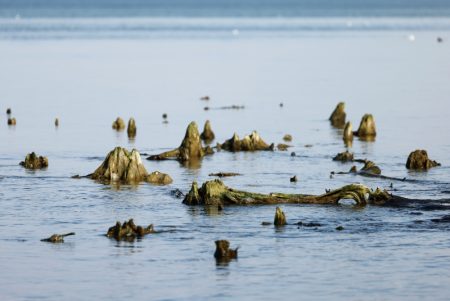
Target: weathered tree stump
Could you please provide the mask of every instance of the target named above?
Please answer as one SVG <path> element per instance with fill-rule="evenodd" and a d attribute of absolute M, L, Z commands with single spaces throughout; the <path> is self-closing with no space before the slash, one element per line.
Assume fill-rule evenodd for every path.
<path fill-rule="evenodd" d="M 344 151 L 346 152 L 338 153 L 333 159 L 333 161 L 337 161 L 344 162 L 353 161 L 354 159 L 354 155 L 348 151 Z"/>
<path fill-rule="evenodd" d="M 277 226 L 285 226 L 287 224 L 285 215 L 281 208 L 277 207 L 276 206 L 276 210 L 274 220 L 274 225 Z"/>
<path fill-rule="evenodd" d="M 346 121 L 345 104 L 344 102 L 340 102 L 336 107 L 329 118 L 330 122 L 331 122 L 332 126 L 339 128 L 345 127 L 344 126 Z"/>
<path fill-rule="evenodd" d="M 16 124 L 16 118 L 8 118 L 7 123 L 7 124 L 11 126 L 15 126 Z"/>
<path fill-rule="evenodd" d="M 440 166 L 441 164 L 435 161 L 428 158 L 428 155 L 426 150 L 416 150 L 412 152 L 409 154 L 406 164 L 406 168 L 410 169 L 423 170 L 427 170 L 433 167 Z"/>
<path fill-rule="evenodd" d="M 353 133 L 352 124 L 350 121 L 346 123 L 344 128 L 343 137 L 344 143 L 351 146 L 351 145 L 353 141 Z"/>
<path fill-rule="evenodd" d="M 131 219 L 127 222 L 126 220 L 122 225 L 118 220 L 115 226 L 109 228 L 106 235 L 107 237 L 116 239 L 118 241 L 124 240 L 127 241 L 133 241 L 138 238 L 141 238 L 148 234 L 152 233 L 156 233 L 154 230 L 153 223 L 146 227 L 138 226 L 135 225 L 133 219 Z"/>
<path fill-rule="evenodd" d="M 136 125 L 134 118 L 130 118 L 128 124 L 127 130 L 127 134 L 130 139 L 135 138 L 137 130 Z"/>
<path fill-rule="evenodd" d="M 143 164 L 139 152 L 133 149 L 130 154 L 125 148 L 117 147 L 109 153 L 104 161 L 89 177 L 92 179 L 104 182 L 118 182 L 126 184 L 136 184 L 140 182 L 147 182 L 155 184 L 170 184 L 172 180 L 169 175 L 158 172 L 155 172 L 149 175 Z"/>
<path fill-rule="evenodd" d="M 223 261 L 227 262 L 233 259 L 236 259 L 238 255 L 238 248 L 234 249 L 230 249 L 230 245 L 229 241 L 225 240 L 217 240 L 216 242 L 215 240 L 216 249 L 214 255 L 217 261 Z"/>
<path fill-rule="evenodd" d="M 207 120 L 204 125 L 204 127 L 203 131 L 200 136 L 201 139 L 206 142 L 210 142 L 215 139 L 215 135 L 212 129 L 211 124 L 209 120 Z"/>
<path fill-rule="evenodd" d="M 222 149 L 229 151 L 235 152 L 242 151 L 274 151 L 274 144 L 268 145 L 259 135 L 255 130 L 249 135 L 245 136 L 241 141 L 236 133 L 233 136 L 233 137 L 221 144 L 218 143 L 217 148 Z"/>
<path fill-rule="evenodd" d="M 114 129 L 118 131 L 125 129 L 125 123 L 123 119 L 119 117 L 117 117 L 117 119 L 113 122 L 112 127 Z"/>
<path fill-rule="evenodd" d="M 362 118 L 360 125 L 357 131 L 353 132 L 354 135 L 357 136 L 363 140 L 369 141 L 373 141 L 374 140 L 376 135 L 376 131 L 375 122 L 373 117 L 372 114 L 365 114 Z"/>
<path fill-rule="evenodd" d="M 201 159 L 205 155 L 213 153 L 212 149 L 208 147 L 203 148 L 201 142 L 200 135 L 197 126 L 195 122 L 192 122 L 188 125 L 185 136 L 180 146 L 173 150 L 162 153 L 157 155 L 153 155 L 147 158 L 149 160 L 159 160 L 176 159 L 182 162 L 186 162 L 192 160 L 197 160 Z"/>
<path fill-rule="evenodd" d="M 48 167 L 48 159 L 45 157 L 36 155 L 33 151 L 32 153 L 28 154 L 27 155 L 24 161 L 20 162 L 20 165 L 26 168 L 27 169 L 40 169 Z"/>
<path fill-rule="evenodd" d="M 292 137 L 290 134 L 287 134 L 283 136 L 283 140 L 287 142 L 291 142 L 293 138 Z"/>

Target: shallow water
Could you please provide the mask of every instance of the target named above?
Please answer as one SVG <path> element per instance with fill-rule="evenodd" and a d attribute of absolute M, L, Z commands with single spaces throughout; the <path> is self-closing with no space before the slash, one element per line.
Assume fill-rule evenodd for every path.
<path fill-rule="evenodd" d="M 393 182 L 396 195 L 428 199 L 449 198 L 450 135 L 449 106 L 450 34 L 443 29 L 416 32 L 414 43 L 406 37 L 412 33 L 398 29 L 391 31 L 302 31 L 287 35 L 192 36 L 132 39 L 11 39 L 4 36 L 0 41 L 0 108 L 11 107 L 18 126 L 8 127 L 4 116 L 0 121 L 0 242 L 0 296 L 2 300 L 125 299 L 137 300 L 282 299 L 359 300 L 446 300 L 449 294 L 450 242 L 448 224 L 434 223 L 430 220 L 448 214 L 447 210 L 414 212 L 410 209 L 369 207 L 355 209 L 350 203 L 338 206 L 282 205 L 289 222 L 319 222 L 321 226 L 315 228 L 288 226 L 281 230 L 260 223 L 273 220 L 275 206 L 231 207 L 219 212 L 198 207 L 188 207 L 170 193 L 174 189 L 188 192 L 192 181 L 205 182 L 209 173 L 222 171 L 239 172 L 242 176 L 223 179 L 226 185 L 246 190 L 264 192 L 321 193 L 327 188 L 337 188 L 348 183 L 360 182 L 372 187 L 389 188 L 391 181 L 346 175 L 329 176 L 330 171 L 348 171 L 352 165 L 333 162 L 330 158 L 345 149 L 340 132 L 329 125 L 327 119 L 338 101 L 346 101 L 347 117 L 356 128 L 363 113 L 374 113 L 378 134 L 375 142 L 354 141 L 352 150 L 357 158 L 367 158 L 378 163 L 385 175 L 421 180 L 415 183 Z M 175 161 L 144 162 L 147 169 L 169 173 L 175 181 L 169 186 L 140 185 L 135 187 L 102 185 L 87 179 L 73 180 L 70 175 L 91 173 L 112 148 L 118 145 L 152 154 L 178 146 L 190 121 L 196 121 L 201 129 L 206 119 L 210 119 L 218 142 L 223 142 L 237 132 L 241 137 L 256 129 L 267 142 L 281 143 L 284 134 L 290 133 L 294 139 L 288 152 L 218 153 L 204 159 L 199 167 L 185 168 Z M 111 225 L 132 217 L 138 225 L 153 223 L 156 229 L 166 231 L 132 243 L 118 243 L 102 236 Z M 427 149 L 430 157 L 443 165 L 425 173 L 408 171 L 404 166 L 409 152 L 418 148 Z M 215 239 L 227 239 L 240 248 L 239 259 L 226 266 L 217 266 L 213 257 Z M 18 164 L 30 150 L 49 157 L 49 169 L 34 172 L 26 171 Z M 118 116 L 136 118 L 138 132 L 135 141 L 129 141 L 125 132 L 115 133 L 110 124 Z M 52 233 L 77 232 L 59 246 L 38 241 Z M 232 104 L 245 105 L 243 110 L 202 110 L 206 105 L 215 108 Z M 169 124 L 162 124 L 162 113 L 168 113 Z M 203 94 L 212 97 L 208 103 L 198 100 Z M 54 117 L 61 119 L 59 129 L 53 126 Z M 297 175 L 299 182 L 290 184 L 289 177 Z M 436 43 L 437 35 L 444 36 L 444 43 Z M 334 230 L 341 224 L 345 231 Z"/>

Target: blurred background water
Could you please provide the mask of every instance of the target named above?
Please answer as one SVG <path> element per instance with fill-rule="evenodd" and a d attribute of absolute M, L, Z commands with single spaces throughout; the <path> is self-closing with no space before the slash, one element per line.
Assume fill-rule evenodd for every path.
<path fill-rule="evenodd" d="M 221 212 L 187 207 L 170 193 L 175 188 L 187 193 L 192 181 L 210 181 L 209 173 L 222 171 L 239 172 L 242 176 L 223 179 L 227 186 L 259 192 L 320 193 L 356 181 L 372 187 L 390 188 L 391 181 L 347 175 L 329 177 L 330 171 L 347 171 L 352 165 L 332 162 L 333 155 L 345 150 L 340 131 L 331 127 L 327 120 L 338 101 L 346 101 L 347 118 L 356 128 L 364 112 L 374 114 L 378 132 L 376 142 L 353 141 L 355 157 L 373 159 L 386 175 L 421 180 L 417 183 L 393 182 L 395 194 L 412 198 L 449 198 L 450 124 L 448 119 L 450 87 L 450 4 L 446 1 L 110 1 L 0 1 L 0 111 L 10 107 L 18 125 L 8 128 L 5 113 L 0 119 L 0 265 L 0 299 L 5 300 L 118 299 L 155 300 L 263 299 L 382 300 L 446 300 L 448 296 L 450 245 L 448 224 L 436 224 L 430 220 L 448 214 L 445 210 L 414 212 L 408 209 L 370 207 L 283 205 L 289 222 L 319 222 L 322 226 L 315 228 L 289 226 L 282 230 L 261 226 L 261 221 L 272 221 L 275 206 L 231 207 Z M 190 121 L 196 121 L 201 129 L 208 118 L 220 143 L 237 133 L 242 137 L 256 129 L 266 142 L 281 143 L 284 133 L 294 136 L 289 152 L 217 153 L 204 159 L 197 168 L 187 168 L 174 161 L 144 162 L 147 169 L 169 173 L 175 181 L 170 186 L 106 186 L 86 179 L 74 180 L 69 176 L 93 172 L 111 149 L 118 145 L 152 155 L 178 146 Z M 102 236 L 109 227 L 132 216 L 138 224 L 154 223 L 156 230 L 171 230 L 133 243 L 117 243 Z M 404 166 L 409 153 L 418 148 L 427 149 L 430 157 L 443 165 L 427 172 L 410 172 Z M 216 266 L 213 256 L 215 239 L 229 239 L 233 246 L 240 246 L 239 259 L 226 266 Z M 49 158 L 49 169 L 31 172 L 17 165 L 32 150 Z M 117 116 L 137 119 L 137 139 L 129 140 L 125 132 L 113 132 L 111 124 Z M 52 233 L 77 232 L 61 246 L 39 242 Z M 245 105 L 244 110 L 214 110 L 228 105 Z M 168 113 L 169 124 L 162 124 L 162 113 Z M 296 184 L 288 181 L 294 174 L 300 179 Z M 60 118 L 60 127 L 53 127 L 54 118 Z M 199 99 L 209 94 L 208 103 Z M 341 224 L 345 231 L 334 231 Z"/>

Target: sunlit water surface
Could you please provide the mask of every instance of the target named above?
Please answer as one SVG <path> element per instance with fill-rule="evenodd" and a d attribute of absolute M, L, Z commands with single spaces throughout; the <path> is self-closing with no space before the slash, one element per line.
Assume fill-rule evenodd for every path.
<path fill-rule="evenodd" d="M 186 206 L 170 192 L 175 189 L 187 192 L 193 180 L 204 183 L 212 172 L 239 172 L 242 176 L 224 179 L 225 185 L 255 192 L 319 193 L 350 183 L 360 182 L 372 187 L 390 188 L 391 181 L 340 174 L 330 180 L 330 171 L 348 171 L 352 165 L 333 162 L 331 157 L 345 149 L 340 132 L 329 125 L 327 119 L 337 102 L 345 101 L 348 120 L 356 127 L 364 113 L 373 113 L 379 135 L 374 142 L 354 141 L 352 150 L 357 158 L 367 158 L 376 162 L 387 176 L 422 180 L 416 183 L 393 182 L 394 193 L 405 197 L 431 199 L 449 198 L 450 146 L 449 98 L 450 92 L 450 34 L 446 31 L 333 31 L 324 31 L 283 36 L 238 35 L 152 38 L 146 39 L 9 39 L 0 40 L 0 110 L 11 107 L 18 125 L 8 128 L 5 114 L 0 120 L 0 295 L 2 300 L 212 300 L 246 299 L 389 300 L 446 300 L 450 293 L 450 248 L 449 225 L 433 223 L 431 219 L 444 216 L 448 211 L 413 212 L 409 209 L 370 207 L 303 205 L 282 205 L 289 222 L 318 222 L 322 226 L 309 228 L 291 225 L 281 229 L 261 225 L 262 221 L 272 221 L 276 206 L 230 207 L 222 211 Z M 175 181 L 170 185 L 108 186 L 87 179 L 73 180 L 71 175 L 91 173 L 115 145 L 138 150 L 152 155 L 179 146 L 189 121 L 196 121 L 201 129 L 208 118 L 220 143 L 237 133 L 242 137 L 256 129 L 266 142 L 281 143 L 284 133 L 294 136 L 289 152 L 217 153 L 204 159 L 200 166 L 187 168 L 174 161 L 155 162 L 143 160 L 147 170 L 169 173 Z M 142 225 L 153 223 L 156 229 L 165 231 L 132 243 L 112 241 L 103 235 L 117 220 L 123 221 L 129 218 Z M 427 172 L 410 172 L 404 167 L 408 153 L 419 147 L 443 165 Z M 218 267 L 213 256 L 216 239 L 226 239 L 239 248 L 239 259 Z M 18 164 L 31 150 L 49 157 L 50 166 L 45 171 L 26 171 Z M 118 116 L 136 118 L 138 132 L 135 141 L 129 141 L 125 132 L 114 132 L 110 124 Z M 77 234 L 56 245 L 40 242 L 41 237 L 73 231 Z M 232 104 L 245 105 L 244 110 L 214 110 Z M 169 124 L 162 124 L 162 113 L 168 113 Z M 54 117 L 61 119 L 59 129 L 53 126 Z M 205 95 L 211 96 L 209 103 L 198 99 Z M 444 36 L 444 43 L 436 43 L 436 36 Z M 296 183 L 289 183 L 294 174 L 300 180 Z"/>

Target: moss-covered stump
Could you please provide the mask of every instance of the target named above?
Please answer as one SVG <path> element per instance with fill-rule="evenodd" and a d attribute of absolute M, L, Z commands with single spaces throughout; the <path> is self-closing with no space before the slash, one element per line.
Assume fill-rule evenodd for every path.
<path fill-rule="evenodd" d="M 421 170 L 427 170 L 433 167 L 440 166 L 440 163 L 437 162 L 428 158 L 428 155 L 426 150 L 416 150 L 414 151 L 409 154 L 406 164 L 406 168 L 410 169 Z"/>
<path fill-rule="evenodd" d="M 65 234 L 54 234 L 51 236 L 47 238 L 43 239 L 40 240 L 44 242 L 59 243 L 64 243 L 64 237 L 75 235 L 74 231 L 69 233 Z"/>
<path fill-rule="evenodd" d="M 212 153 L 212 149 L 209 147 L 203 148 L 201 142 L 200 135 L 197 126 L 195 122 L 191 122 L 188 126 L 186 131 L 185 136 L 180 146 L 173 150 L 162 153 L 157 155 L 153 155 L 147 158 L 149 160 L 159 160 L 176 159 L 182 162 L 193 160 L 199 160 L 204 156 Z"/>
<path fill-rule="evenodd" d="M 228 205 L 252 205 L 275 204 L 285 204 L 289 203 L 296 204 L 337 204 L 342 199 L 353 199 L 357 203 L 361 205 L 366 205 L 366 196 L 370 191 L 365 185 L 355 184 L 348 185 L 321 195 L 290 194 L 278 193 L 263 194 L 259 193 L 255 193 L 237 190 L 225 186 L 222 181 L 217 179 L 205 182 L 200 189 L 195 181 L 193 183 L 191 189 L 182 202 L 187 205 L 223 206 Z"/>
<path fill-rule="evenodd" d="M 354 159 L 354 155 L 348 151 L 344 151 L 346 152 L 338 153 L 333 159 L 333 161 L 337 161 L 344 162 L 353 161 Z"/>
<path fill-rule="evenodd" d="M 135 225 L 133 219 L 130 219 L 128 222 L 126 221 L 122 224 L 117 220 L 116 225 L 109 228 L 106 235 L 107 237 L 116 239 L 118 241 L 124 240 L 127 241 L 133 241 L 138 238 L 141 238 L 148 234 L 152 233 L 156 233 L 154 230 L 153 223 L 146 227 L 138 226 Z"/>
<path fill-rule="evenodd" d="M 204 127 L 203 131 L 200 136 L 201 139 L 206 142 L 210 142 L 215 139 L 215 135 L 212 129 L 211 124 L 209 120 L 207 120 L 204 125 Z"/>
<path fill-rule="evenodd" d="M 136 184 L 140 182 L 147 182 L 155 184 L 168 184 L 172 182 L 172 180 L 169 175 L 156 172 L 149 175 L 143 164 L 139 152 L 134 149 L 130 152 L 123 148 L 117 147 L 109 153 L 104 161 L 89 177 L 92 179 L 104 182 L 118 182 L 126 184 Z"/>
<path fill-rule="evenodd" d="M 354 135 L 357 136 L 363 140 L 372 141 L 374 140 L 376 135 L 376 131 L 375 122 L 373 117 L 372 114 L 365 114 L 362 118 L 360 125 L 357 131 L 353 132 Z"/>
<path fill-rule="evenodd" d="M 276 206 L 276 210 L 274 218 L 274 225 L 277 226 L 283 226 L 287 224 L 285 215 L 281 208 L 277 207 Z"/>
<path fill-rule="evenodd" d="M 129 138 L 135 138 L 137 130 L 136 125 L 134 118 L 130 118 L 128 124 L 127 130 L 127 134 Z"/>
<path fill-rule="evenodd" d="M 235 133 L 232 138 L 226 141 L 222 144 L 218 144 L 217 146 L 219 149 L 223 149 L 229 151 L 235 152 L 242 151 L 274 151 L 274 144 L 268 145 L 259 135 L 255 130 L 249 135 L 245 136 L 241 141 L 236 133 Z"/>
<path fill-rule="evenodd" d="M 345 127 L 344 126 L 346 121 L 345 104 L 344 102 L 340 102 L 336 107 L 329 118 L 330 122 L 331 122 L 332 126 L 339 128 Z"/>
<path fill-rule="evenodd" d="M 353 132 L 352 123 L 350 121 L 345 124 L 345 125 L 343 133 L 343 139 L 346 144 L 351 144 L 353 140 Z"/>
<path fill-rule="evenodd" d="M 113 122 L 112 127 L 114 129 L 118 131 L 121 130 L 125 129 L 125 123 L 123 119 L 119 117 L 117 117 L 117 119 Z"/>
<path fill-rule="evenodd" d="M 48 159 L 45 157 L 36 155 L 33 151 L 32 153 L 28 154 L 25 159 L 24 161 L 20 162 L 20 165 L 26 168 L 27 169 L 38 169 L 47 168 L 48 166 Z"/>
<path fill-rule="evenodd" d="M 215 240 L 216 249 L 214 255 L 214 256 L 216 260 L 221 262 L 223 261 L 227 262 L 233 259 L 236 259 L 238 255 L 238 248 L 234 249 L 230 249 L 230 245 L 229 241 L 225 240 L 217 240 L 216 242 Z"/>

